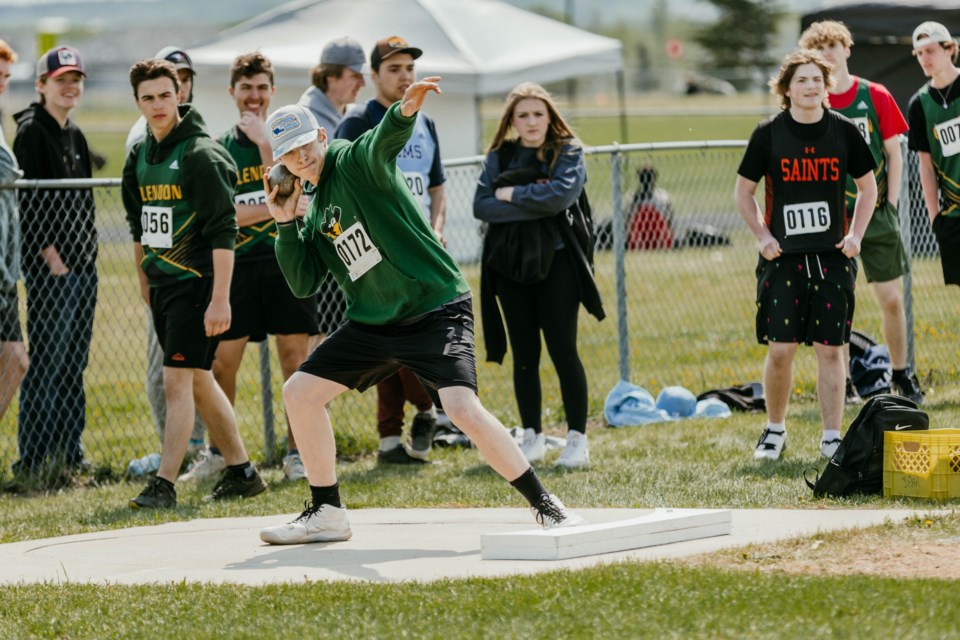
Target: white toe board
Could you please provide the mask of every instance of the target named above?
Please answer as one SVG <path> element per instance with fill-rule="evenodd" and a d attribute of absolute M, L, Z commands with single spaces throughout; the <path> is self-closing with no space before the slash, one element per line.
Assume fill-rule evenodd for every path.
<path fill-rule="evenodd" d="M 481 559 L 486 560 L 558 560 L 620 551 L 730 534 L 732 527 L 731 511 L 725 510 L 690 509 L 658 509 L 653 513 L 642 517 L 619 521 L 548 530 L 536 529 L 504 533 L 481 535 Z"/>

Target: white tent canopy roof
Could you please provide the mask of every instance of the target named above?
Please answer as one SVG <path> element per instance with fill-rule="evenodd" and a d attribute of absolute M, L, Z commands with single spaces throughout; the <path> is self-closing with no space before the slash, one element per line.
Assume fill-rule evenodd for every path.
<path fill-rule="evenodd" d="M 237 55 L 260 49 L 279 71 L 304 70 L 304 74 L 318 62 L 321 49 L 329 41 L 347 34 L 361 43 L 367 54 L 378 39 L 396 34 L 424 52 L 417 62 L 417 76 L 440 75 L 445 92 L 478 96 L 506 92 L 524 80 L 545 83 L 581 76 L 622 70 L 622 46 L 619 40 L 596 35 L 494 0 L 299 0 L 282 6 L 243 23 L 189 50 L 197 67 L 228 67 Z"/>

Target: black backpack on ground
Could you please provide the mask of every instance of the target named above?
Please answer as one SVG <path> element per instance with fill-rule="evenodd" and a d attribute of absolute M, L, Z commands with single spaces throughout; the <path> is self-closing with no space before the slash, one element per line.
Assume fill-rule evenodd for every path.
<path fill-rule="evenodd" d="M 812 482 L 805 476 L 805 482 L 813 491 L 815 497 L 832 496 L 836 497 L 857 494 L 881 494 L 883 484 L 883 458 L 884 432 L 890 430 L 928 430 L 929 416 L 913 402 L 903 397 L 889 394 L 873 396 L 865 403 L 845 434 L 837 450 L 822 473 Z"/>

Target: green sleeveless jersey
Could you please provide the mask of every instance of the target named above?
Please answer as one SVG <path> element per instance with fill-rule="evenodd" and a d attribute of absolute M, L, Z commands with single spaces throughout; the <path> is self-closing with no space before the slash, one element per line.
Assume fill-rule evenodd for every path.
<path fill-rule="evenodd" d="M 188 143 L 184 140 L 177 144 L 165 161 L 157 164 L 148 164 L 146 157 L 147 145 L 141 145 L 136 161 L 136 174 L 142 203 L 140 216 L 142 232 L 140 239 L 144 253 L 141 265 L 151 286 L 158 286 L 185 279 L 212 276 L 212 248 L 209 240 L 203 237 L 196 210 L 184 196 L 180 167 L 183 163 L 183 152 Z"/>
<path fill-rule="evenodd" d="M 932 162 L 936 172 L 941 194 L 941 215 L 949 217 L 960 217 L 960 151 L 960 100 L 955 100 L 945 107 L 930 95 L 930 86 L 928 82 L 918 93 L 927 126 L 926 135 L 929 143 Z"/>
<path fill-rule="evenodd" d="M 266 204 L 266 195 L 263 185 L 263 165 L 258 147 L 243 136 L 238 136 L 237 129 L 233 127 L 221 135 L 217 140 L 228 152 L 235 162 L 238 168 L 237 180 L 234 192 L 234 204 Z M 277 233 L 275 221 L 270 219 L 239 228 L 235 245 L 236 262 L 242 262 L 265 259 L 275 259 L 274 246 Z"/>
<path fill-rule="evenodd" d="M 865 78 L 859 78 L 857 92 L 853 100 L 848 107 L 833 110 L 847 117 L 854 122 L 870 149 L 876 164 L 874 172 L 877 186 L 877 207 L 881 206 L 887 199 L 887 166 L 879 120 L 875 105 L 872 100 L 869 88 L 870 84 Z M 853 215 L 857 194 L 857 188 L 853 178 L 847 175 L 845 194 L 847 215 Z"/>

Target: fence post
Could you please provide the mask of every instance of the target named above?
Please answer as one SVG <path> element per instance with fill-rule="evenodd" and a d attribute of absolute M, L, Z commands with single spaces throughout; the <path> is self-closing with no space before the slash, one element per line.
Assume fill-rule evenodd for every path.
<path fill-rule="evenodd" d="M 613 210 L 613 240 L 615 260 L 615 271 L 617 306 L 618 338 L 618 363 L 621 380 L 629 381 L 630 377 L 629 364 L 629 337 L 627 317 L 627 307 L 625 261 L 625 248 L 626 244 L 622 197 L 621 170 L 622 157 L 617 144 L 611 155 L 611 198 Z"/>
<path fill-rule="evenodd" d="M 259 357 L 262 407 L 264 430 L 265 462 L 274 462 L 276 449 L 275 423 L 273 411 L 272 379 L 270 358 L 269 337 L 266 337 L 259 345 Z"/>
<path fill-rule="evenodd" d="M 903 291 L 904 309 L 906 321 L 907 363 L 914 372 L 916 372 L 915 359 L 914 316 L 912 286 L 913 247 L 912 236 L 912 214 L 914 197 L 910 177 L 913 164 L 910 160 L 915 158 L 915 154 L 909 153 L 906 136 L 901 135 L 900 139 L 902 163 L 902 168 L 900 198 L 898 204 L 898 216 L 902 241 L 910 263 L 910 268 L 903 278 Z"/>

